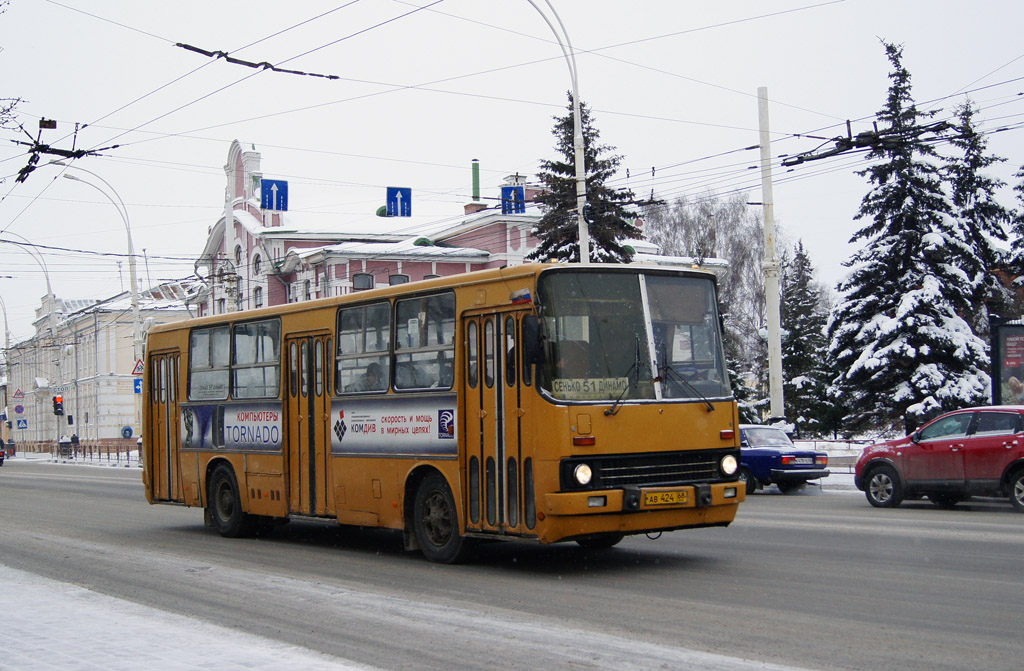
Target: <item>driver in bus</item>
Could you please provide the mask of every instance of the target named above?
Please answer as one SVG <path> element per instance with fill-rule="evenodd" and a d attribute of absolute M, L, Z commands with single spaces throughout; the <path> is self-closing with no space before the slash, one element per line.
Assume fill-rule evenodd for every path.
<path fill-rule="evenodd" d="M 589 355 L 586 342 L 566 340 L 559 343 L 559 356 L 556 363 L 557 375 L 563 378 L 584 378 L 589 376 Z"/>

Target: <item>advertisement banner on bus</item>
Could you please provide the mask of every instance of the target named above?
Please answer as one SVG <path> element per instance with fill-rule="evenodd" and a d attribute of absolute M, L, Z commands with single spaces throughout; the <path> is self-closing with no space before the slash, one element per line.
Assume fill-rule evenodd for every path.
<path fill-rule="evenodd" d="M 359 399 L 336 401 L 332 404 L 332 454 L 341 456 L 364 455 L 417 455 L 440 456 L 457 454 L 456 428 L 457 424 L 457 399 L 454 395 L 415 398 Z"/>
<path fill-rule="evenodd" d="M 182 447 L 188 449 L 208 449 L 214 447 L 239 450 L 279 452 L 282 448 L 282 422 L 280 405 L 260 403 L 247 403 L 236 405 L 192 405 L 182 408 Z"/>

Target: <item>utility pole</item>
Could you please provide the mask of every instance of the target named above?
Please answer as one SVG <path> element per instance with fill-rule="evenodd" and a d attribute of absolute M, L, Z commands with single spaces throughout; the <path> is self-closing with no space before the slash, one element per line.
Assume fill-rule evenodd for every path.
<path fill-rule="evenodd" d="M 770 416 L 774 419 L 784 419 L 784 403 L 782 373 L 779 263 L 775 248 L 775 229 L 771 166 L 768 102 L 767 87 L 758 87 L 759 128 L 760 132 L 760 149 L 765 246 L 763 264 L 766 293 L 766 312 L 769 373 Z"/>

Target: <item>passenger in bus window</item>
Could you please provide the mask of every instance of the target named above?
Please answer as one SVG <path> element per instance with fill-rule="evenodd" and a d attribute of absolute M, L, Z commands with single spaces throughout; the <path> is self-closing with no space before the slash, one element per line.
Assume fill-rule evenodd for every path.
<path fill-rule="evenodd" d="M 376 362 L 372 362 L 368 365 L 364 374 L 354 383 L 350 387 L 347 391 L 382 391 L 385 387 L 385 383 L 380 364 Z"/>
<path fill-rule="evenodd" d="M 425 374 L 417 365 L 410 361 L 399 361 L 396 365 L 396 370 L 395 387 L 398 389 L 418 389 L 429 388 L 436 384 L 436 380 Z"/>

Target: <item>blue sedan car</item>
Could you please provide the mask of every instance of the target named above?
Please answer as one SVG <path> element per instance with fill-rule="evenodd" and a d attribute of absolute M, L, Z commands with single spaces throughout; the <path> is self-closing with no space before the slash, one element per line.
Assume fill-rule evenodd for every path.
<path fill-rule="evenodd" d="M 759 488 L 774 484 L 786 495 L 804 486 L 807 481 L 829 476 L 828 459 L 827 453 L 797 448 L 783 430 L 776 427 L 760 425 L 741 425 L 741 458 L 740 479 L 746 482 L 746 492 L 751 495 Z"/>

